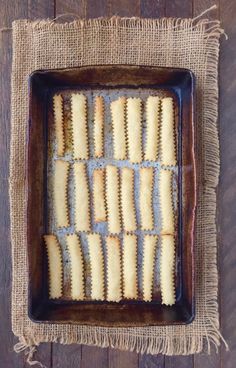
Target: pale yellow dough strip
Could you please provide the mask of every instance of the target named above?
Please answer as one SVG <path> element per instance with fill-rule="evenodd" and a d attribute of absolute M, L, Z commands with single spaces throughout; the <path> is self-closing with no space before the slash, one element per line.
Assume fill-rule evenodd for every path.
<path fill-rule="evenodd" d="M 101 236 L 95 233 L 91 233 L 87 235 L 87 238 L 88 243 L 91 271 L 91 298 L 94 300 L 104 300 L 104 259 L 102 247 Z"/>
<path fill-rule="evenodd" d="M 120 191 L 119 184 L 119 171 L 117 167 L 111 165 L 107 165 L 106 170 L 106 196 L 107 208 L 108 226 L 109 232 L 112 234 L 116 234 L 120 233 L 121 229 L 121 222 L 119 196 L 120 198 L 119 191 Z"/>
<path fill-rule="evenodd" d="M 161 237 L 162 244 L 161 245 L 161 249 L 160 272 L 160 284 L 161 288 L 162 304 L 169 305 L 173 305 L 175 302 L 175 286 L 174 281 L 175 259 L 175 244 L 173 235 L 165 235 Z"/>
<path fill-rule="evenodd" d="M 87 175 L 86 164 L 81 162 L 74 162 L 74 169 L 75 191 L 75 227 L 76 231 L 90 231 L 90 203 L 88 183 Z"/>
<path fill-rule="evenodd" d="M 136 215 L 135 211 L 134 192 L 134 170 L 129 168 L 122 168 L 121 171 L 121 203 L 122 215 L 122 219 L 124 230 L 130 232 L 136 230 Z"/>
<path fill-rule="evenodd" d="M 56 299 L 61 297 L 62 296 L 63 284 L 63 274 L 62 255 L 60 246 L 56 236 L 54 235 L 44 235 L 44 240 L 46 245 L 48 261 L 48 265 L 49 287 L 49 298 L 52 299 Z"/>
<path fill-rule="evenodd" d="M 68 234 L 66 237 L 66 241 L 69 253 L 70 261 L 71 269 L 70 267 L 71 279 L 71 298 L 74 300 L 84 300 L 85 298 L 84 285 L 84 268 L 82 251 L 80 242 L 79 237 L 75 234 Z"/>
<path fill-rule="evenodd" d="M 155 259 L 155 255 L 157 243 L 157 236 L 155 235 L 145 235 L 144 237 L 143 250 L 143 268 L 142 272 L 143 292 L 143 299 L 146 301 L 151 301 L 152 299 L 153 289 L 154 269 Z"/>
<path fill-rule="evenodd" d="M 129 160 L 133 163 L 140 163 L 142 160 L 142 121 L 141 102 L 141 98 L 127 98 L 127 130 L 128 144 Z"/>
<path fill-rule="evenodd" d="M 124 298 L 132 299 L 136 299 L 138 296 L 138 290 L 137 267 L 137 236 L 133 234 L 124 234 L 123 241 L 123 290 Z"/>
<path fill-rule="evenodd" d="M 141 168 L 139 172 L 140 176 L 140 184 L 139 203 L 140 207 L 141 225 L 142 230 L 151 230 L 154 228 L 153 205 L 153 187 L 154 173 L 154 169 L 151 167 L 145 167 Z"/>
<path fill-rule="evenodd" d="M 55 166 L 53 180 L 53 194 L 54 206 L 56 226 L 60 228 L 69 226 L 68 203 L 67 193 L 68 189 L 69 162 L 61 160 L 55 160 Z"/>
<path fill-rule="evenodd" d="M 71 94 L 71 110 L 72 112 L 71 117 L 72 121 L 73 141 L 73 155 L 74 159 L 88 159 L 89 157 L 88 137 L 87 114 L 87 106 L 86 97 L 82 94 Z"/>
<path fill-rule="evenodd" d="M 173 209 L 172 186 L 172 180 L 173 174 L 171 170 L 169 170 L 161 169 L 160 174 L 159 186 L 161 215 L 161 234 L 174 234 L 175 228 L 174 213 Z"/>
<path fill-rule="evenodd" d="M 174 107 L 174 103 L 172 97 L 167 97 L 162 99 L 162 112 L 161 135 L 161 164 L 168 166 L 174 166 L 177 164 L 176 157 L 176 147 L 175 130 Z"/>
<path fill-rule="evenodd" d="M 148 160 L 153 161 L 157 160 L 158 154 L 158 139 L 159 135 L 160 115 L 159 111 L 160 103 L 160 98 L 157 96 L 149 96 L 146 103 L 146 115 L 147 133 L 146 137 L 145 154 L 145 160 Z"/>
<path fill-rule="evenodd" d="M 106 216 L 105 195 L 105 169 L 94 169 L 93 174 L 93 200 L 94 216 L 94 220 L 96 223 L 99 222 L 106 221 Z"/>
<path fill-rule="evenodd" d="M 107 260 L 107 301 L 119 302 L 122 297 L 122 288 L 121 265 L 121 252 L 120 241 L 118 237 L 110 236 L 106 237 Z"/>
<path fill-rule="evenodd" d="M 102 96 L 97 96 L 95 97 L 94 106 L 94 129 L 93 133 L 94 139 L 94 156 L 98 158 L 103 156 L 104 152 L 104 141 L 103 143 L 104 137 L 104 100 Z"/>
<path fill-rule="evenodd" d="M 125 111 L 126 99 L 125 97 L 121 97 L 117 100 L 113 101 L 110 105 L 112 121 L 113 139 L 113 154 L 115 159 L 120 160 L 125 160 L 126 158 L 127 153 L 126 144 L 126 126 Z"/>
<path fill-rule="evenodd" d="M 63 111 L 63 100 L 62 95 L 58 94 L 60 95 L 54 95 L 53 98 L 53 108 L 54 118 L 55 130 L 57 149 L 57 156 L 62 156 L 64 155 L 65 147 L 64 130 Z"/>

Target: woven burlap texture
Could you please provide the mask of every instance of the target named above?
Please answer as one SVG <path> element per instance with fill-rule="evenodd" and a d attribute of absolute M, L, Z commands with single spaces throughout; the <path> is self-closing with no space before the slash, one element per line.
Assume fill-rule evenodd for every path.
<path fill-rule="evenodd" d="M 218 288 L 216 228 L 215 222 L 216 204 L 216 187 L 218 183 L 219 167 L 219 146 L 217 128 L 218 89 L 217 74 L 219 47 L 219 39 L 222 32 L 218 21 L 183 19 L 158 19 L 154 20 L 114 17 L 110 19 L 79 20 L 69 23 L 60 24 L 49 20 L 35 21 L 21 20 L 13 22 L 12 106 L 11 129 L 10 188 L 11 233 L 13 272 L 12 301 L 12 327 L 14 334 L 20 338 L 20 349 L 44 342 L 79 343 L 130 350 L 155 354 L 191 354 L 202 351 L 205 346 L 210 347 L 211 342 L 217 347 L 220 340 L 217 296 Z M 26 220 L 26 133 L 28 121 L 28 75 L 35 70 L 82 66 L 100 64 L 131 64 L 188 68 L 194 72 L 196 77 L 197 174 L 199 185 L 198 204 L 196 220 L 195 257 L 196 283 L 196 318 L 191 324 L 184 326 L 116 328 L 70 325 L 48 324 L 36 324 L 30 320 L 27 313 L 28 305 L 27 286 L 28 282 L 27 265 Z"/>

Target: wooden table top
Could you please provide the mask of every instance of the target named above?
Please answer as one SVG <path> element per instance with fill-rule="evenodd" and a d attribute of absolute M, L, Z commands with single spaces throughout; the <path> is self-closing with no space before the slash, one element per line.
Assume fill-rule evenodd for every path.
<path fill-rule="evenodd" d="M 236 237 L 236 204 L 236 94 L 236 0 L 81 0 L 0 0 L 1 7 L 0 28 L 10 27 L 13 20 L 21 18 L 52 18 L 63 13 L 74 13 L 85 18 L 116 15 L 125 16 L 158 17 L 164 16 L 177 17 L 189 17 L 196 16 L 214 4 L 218 5 L 217 9 L 209 13 L 208 17 L 214 19 L 218 17 L 229 38 L 227 42 L 224 35 L 221 40 L 219 126 L 221 153 L 221 171 L 220 184 L 218 190 L 218 212 L 217 221 L 218 225 L 220 288 L 219 297 L 221 330 L 230 347 L 230 352 L 226 352 L 223 344 L 217 355 L 213 350 L 211 355 L 202 354 L 198 355 L 165 357 L 161 355 L 152 356 L 101 348 L 76 345 L 65 346 L 53 343 L 41 344 L 34 357 L 49 368 L 96 368 L 221 368 L 236 368 L 236 253 L 234 249 Z M 0 368 L 21 368 L 27 366 L 25 354 L 14 354 L 13 347 L 17 340 L 11 331 L 10 315 L 11 265 L 9 223 L 8 180 L 10 136 L 10 82 L 12 53 L 11 42 L 11 31 L 3 30 L 0 34 L 0 59 L 1 63 L 0 106 L 0 206 L 0 341 Z"/>

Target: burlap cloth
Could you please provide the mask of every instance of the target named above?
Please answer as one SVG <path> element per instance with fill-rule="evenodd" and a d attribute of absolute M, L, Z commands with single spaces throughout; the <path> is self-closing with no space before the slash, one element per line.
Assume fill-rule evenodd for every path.
<path fill-rule="evenodd" d="M 205 346 L 209 349 L 211 341 L 217 347 L 220 339 L 217 296 L 218 288 L 216 228 L 215 220 L 216 206 L 216 187 L 218 183 L 219 167 L 219 145 L 217 127 L 218 77 L 217 73 L 219 46 L 219 39 L 222 32 L 218 21 L 183 19 L 125 19 L 115 17 L 110 19 L 79 20 L 69 23 L 59 24 L 49 20 L 38 21 L 18 20 L 13 23 L 12 105 L 11 130 L 10 187 L 11 234 L 13 271 L 12 302 L 12 327 L 14 334 L 21 339 L 16 347 L 17 351 L 37 345 L 41 342 L 79 343 L 95 345 L 103 347 L 111 347 L 155 354 L 190 354 L 202 351 Z M 32 71 L 40 69 L 49 69 L 99 64 L 134 64 L 189 68 L 195 73 L 197 80 L 197 107 L 196 111 L 197 139 L 197 156 L 199 191 L 196 227 L 195 253 L 196 257 L 196 318 L 191 324 L 184 326 L 125 328 L 115 328 L 33 323 L 27 315 L 27 284 L 28 280 L 27 269 L 25 177 L 26 169 L 26 133 L 28 109 L 28 76 Z"/>

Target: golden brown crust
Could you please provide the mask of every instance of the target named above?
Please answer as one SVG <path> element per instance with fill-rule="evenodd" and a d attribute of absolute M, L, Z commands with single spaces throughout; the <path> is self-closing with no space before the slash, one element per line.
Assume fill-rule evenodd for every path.
<path fill-rule="evenodd" d="M 106 238 L 107 260 L 107 301 L 119 302 L 122 298 L 122 292 L 121 285 L 122 280 L 121 275 L 121 256 L 120 241 L 118 237 L 113 236 L 109 236 Z"/>
<path fill-rule="evenodd" d="M 53 106 L 54 120 L 55 130 L 57 150 L 57 156 L 62 156 L 64 155 L 65 147 L 64 126 L 63 111 L 63 99 L 61 94 L 59 94 L 53 96 Z"/>
<path fill-rule="evenodd" d="M 89 157 L 88 135 L 87 114 L 87 101 L 86 97 L 82 94 L 73 93 L 71 96 L 71 117 L 72 121 L 73 141 L 73 155 L 74 159 L 88 159 Z"/>
<path fill-rule="evenodd" d="M 124 298 L 132 299 L 136 299 L 138 296 L 138 288 L 137 265 L 137 236 L 133 234 L 124 234 L 123 241 L 123 288 Z"/>
<path fill-rule="evenodd" d="M 97 96 L 95 97 L 94 118 L 94 130 L 93 134 L 94 142 L 94 154 L 96 158 L 98 158 L 103 157 L 104 153 L 104 100 L 102 96 Z"/>
<path fill-rule="evenodd" d="M 96 223 L 106 221 L 106 213 L 105 192 L 105 169 L 94 169 L 93 174 L 93 200 L 94 216 L 94 220 Z"/>
<path fill-rule="evenodd" d="M 57 299 L 61 297 L 62 297 L 63 287 L 63 271 L 62 254 L 61 250 L 60 245 L 55 235 L 44 235 L 44 239 L 46 247 L 47 252 L 48 264 L 49 289 L 49 298 L 52 299 Z"/>
<path fill-rule="evenodd" d="M 142 160 L 142 123 L 141 98 L 127 98 L 127 132 L 128 144 L 129 160 L 133 163 L 140 163 Z"/>
<path fill-rule="evenodd" d="M 155 260 L 155 256 L 157 241 L 157 236 L 155 235 L 145 235 L 144 237 L 143 250 L 143 271 L 142 275 L 143 291 L 143 299 L 146 301 L 150 301 L 152 300 L 153 288 L 154 268 Z"/>
<path fill-rule="evenodd" d="M 153 202 L 153 189 L 154 173 L 154 169 L 151 167 L 142 167 L 144 168 L 140 168 L 140 195 L 139 199 L 140 203 L 141 228 L 143 230 L 153 230 L 154 226 Z"/>
<path fill-rule="evenodd" d="M 73 169 L 74 169 L 75 191 L 75 227 L 76 231 L 90 231 L 91 226 L 90 217 L 90 198 L 88 184 L 86 164 L 81 162 L 74 162 Z"/>
<path fill-rule="evenodd" d="M 159 136 L 160 114 L 160 98 L 157 96 L 149 96 L 146 103 L 146 115 L 147 131 L 145 149 L 145 160 L 153 161 L 157 160 L 158 154 L 158 140 Z"/>
<path fill-rule="evenodd" d="M 89 253 L 91 269 L 91 298 L 94 300 L 104 300 L 105 294 L 104 289 L 104 259 L 102 247 L 101 237 L 99 234 L 95 233 L 89 233 L 87 236 L 88 245 L 89 249 Z"/>
<path fill-rule="evenodd" d="M 112 234 L 116 234 L 120 233 L 121 229 L 121 219 L 120 200 L 120 196 L 119 171 L 117 167 L 111 165 L 107 165 L 106 170 L 106 196 L 107 210 L 108 228 L 110 233 Z"/>
<path fill-rule="evenodd" d="M 162 165 L 169 166 L 174 166 L 177 164 L 176 155 L 176 145 L 175 128 L 174 107 L 174 103 L 172 97 L 167 97 L 162 99 L 162 111 L 161 134 L 161 161 Z"/>
<path fill-rule="evenodd" d="M 75 234 L 70 234 L 66 235 L 66 241 L 70 259 L 70 269 L 71 291 L 71 296 L 72 300 L 84 300 L 85 298 L 84 281 L 84 265 L 82 251 L 80 242 L 79 237 Z"/>
<path fill-rule="evenodd" d="M 122 168 L 121 171 L 121 202 L 122 216 L 122 220 L 123 226 L 125 231 L 131 232 L 136 230 L 137 226 L 136 225 L 136 215 L 135 211 L 134 192 L 134 170 L 129 168 Z"/>
<path fill-rule="evenodd" d="M 125 112 L 126 98 L 121 96 L 118 100 L 112 101 L 110 106 L 111 112 L 112 121 L 113 141 L 113 154 L 115 159 L 120 160 L 124 160 L 127 158 L 126 137 L 126 125 Z"/>
<path fill-rule="evenodd" d="M 165 235 L 161 237 L 162 244 L 161 245 L 161 251 L 160 274 L 160 282 L 161 288 L 162 304 L 169 305 L 173 305 L 175 302 L 175 285 L 174 281 L 175 259 L 175 243 L 173 235 Z"/>
<path fill-rule="evenodd" d="M 69 226 L 69 219 L 68 196 L 68 181 L 69 169 L 70 163 L 62 160 L 55 160 L 55 167 L 53 179 L 53 197 L 55 216 L 56 226 L 60 228 Z"/>
<path fill-rule="evenodd" d="M 159 188 L 160 197 L 161 219 L 161 234 L 174 234 L 175 230 L 175 223 L 173 206 L 172 183 L 173 172 L 170 170 L 165 169 L 161 169 L 160 173 Z"/>

